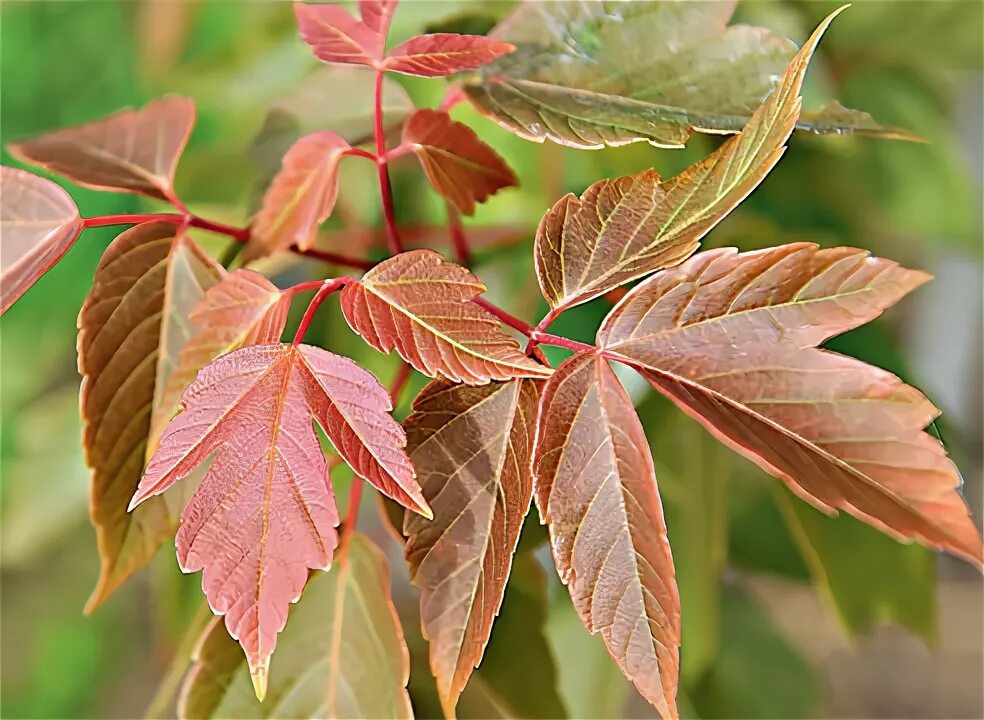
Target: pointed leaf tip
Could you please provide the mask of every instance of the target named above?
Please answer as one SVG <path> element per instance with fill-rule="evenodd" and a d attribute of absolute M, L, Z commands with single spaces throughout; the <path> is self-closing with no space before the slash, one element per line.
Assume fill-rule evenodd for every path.
<path fill-rule="evenodd" d="M 263 702 L 267 691 L 268 677 L 269 659 L 265 659 L 259 666 L 250 668 L 250 673 L 255 695 L 258 701 Z"/>

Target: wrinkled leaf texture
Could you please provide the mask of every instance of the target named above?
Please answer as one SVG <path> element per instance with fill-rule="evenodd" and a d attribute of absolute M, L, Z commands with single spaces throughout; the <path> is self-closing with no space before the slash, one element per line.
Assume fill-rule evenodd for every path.
<path fill-rule="evenodd" d="M 341 549 L 330 572 L 311 574 L 281 636 L 276 660 L 271 669 L 267 698 L 261 703 L 253 695 L 248 667 L 240 650 L 217 618 L 203 634 L 194 653 L 194 662 L 182 685 L 177 714 L 184 720 L 239 720 L 243 718 L 412 718 L 407 689 L 409 656 L 400 625 L 390 598 L 390 574 L 385 555 L 363 535 L 354 534 L 347 548 Z"/>
<path fill-rule="evenodd" d="M 132 192 L 172 201 L 175 168 L 195 123 L 195 107 L 192 99 L 176 96 L 167 96 L 151 102 L 139 109 L 126 109 L 100 120 L 54 132 L 10 145 L 8 150 L 19 160 L 39 166 L 81 185 L 99 190 Z"/>
<path fill-rule="evenodd" d="M 465 84 L 464 90 L 478 110 L 520 137 L 541 142 L 547 140 L 578 148 L 598 148 L 646 140 L 660 147 L 681 147 L 694 131 L 719 134 L 737 132 L 772 89 L 795 50 L 795 45 L 763 28 L 728 24 L 737 0 L 702 2 L 592 2 L 560 0 L 553 2 L 527 2 L 520 6 L 489 35 L 515 44 L 518 50 L 490 64 Z M 798 127 L 820 133 L 856 133 L 915 139 L 904 131 L 880 126 L 868 114 L 833 103 L 800 117 Z"/>
<path fill-rule="evenodd" d="M 403 142 L 412 148 L 431 184 L 436 191 L 462 213 L 469 215 L 474 213 L 476 203 L 480 203 L 501 189 L 518 185 L 518 179 L 503 159 L 490 147 L 481 141 L 471 128 L 450 118 L 446 112 L 420 108 L 408 118 L 403 129 Z"/>
<path fill-rule="evenodd" d="M 802 101 L 799 95 L 810 58 L 836 11 L 822 22 L 790 64 L 781 81 L 753 115 L 743 130 L 704 160 L 665 182 L 653 169 L 613 180 L 602 180 L 589 187 L 580 198 L 568 193 L 544 216 L 538 228 L 534 250 L 537 275 L 543 294 L 554 311 L 588 301 L 622 284 L 659 269 L 676 265 L 694 252 L 702 238 L 762 181 L 781 157 L 799 115 Z"/>
<path fill-rule="evenodd" d="M 294 246 L 307 250 L 313 245 L 319 225 L 329 217 L 337 200 L 339 163 L 350 146 L 342 137 L 332 131 L 325 131 L 302 137 L 284 155 L 281 170 L 273 179 L 264 196 L 261 208 L 252 227 L 251 238 L 244 256 L 245 263 Z"/>
<path fill-rule="evenodd" d="M 474 387 L 437 380 L 429 384 L 414 401 L 413 413 L 405 423 L 408 439 L 407 448 L 425 497 L 433 509 L 434 519 L 430 521 L 408 513 L 405 518 L 406 554 L 413 583 L 421 590 L 420 611 L 423 634 L 430 642 L 430 658 L 445 716 L 453 716 L 457 700 L 482 656 L 502 601 L 518 538 L 532 498 L 532 479 L 529 469 L 538 397 L 536 381 L 520 380 Z"/>
<path fill-rule="evenodd" d="M 338 516 L 324 458 L 312 421 L 317 420 L 339 454 L 359 476 L 411 509 L 430 514 L 414 479 L 413 468 L 404 452 L 405 432 L 390 416 L 390 397 L 373 376 L 347 359 L 307 345 L 253 345 L 224 356 L 204 368 L 182 397 L 182 410 L 169 425 L 130 503 L 131 508 L 162 492 L 217 452 L 201 486 L 183 513 L 177 537 L 178 562 L 186 573 L 204 569 L 202 585 L 213 611 L 225 615 L 226 628 L 245 650 L 258 699 L 265 693 L 270 658 L 290 606 L 300 596 L 309 568 L 328 568 L 337 539 Z"/>
<path fill-rule="evenodd" d="M 100 577 L 86 607 L 87 613 L 99 605 L 135 571 L 144 566 L 173 534 L 184 497 L 180 492 L 156 499 L 133 513 L 126 513 L 126 503 L 137 487 L 147 455 L 153 411 L 162 404 L 160 380 L 174 358 L 175 314 L 185 316 L 196 299 L 220 277 L 221 269 L 178 228 L 170 223 L 147 223 L 133 227 L 117 237 L 106 250 L 95 273 L 92 287 L 79 315 L 78 366 L 83 377 L 80 396 L 85 458 L 92 471 L 90 513 L 96 531 L 101 565 Z"/>
<path fill-rule="evenodd" d="M 341 293 L 341 307 L 348 324 L 368 343 L 381 352 L 395 350 L 407 362 L 425 375 L 471 384 L 484 384 L 492 380 L 545 377 L 551 371 L 524 355 L 515 340 L 503 333 L 497 318 L 471 301 L 486 290 L 485 286 L 466 269 L 445 261 L 438 253 L 428 250 L 416 250 L 402 253 L 384 261 L 365 274 L 359 282 L 347 285 Z"/>
<path fill-rule="evenodd" d="M 0 316 L 69 250 L 81 231 L 82 221 L 74 202 L 67 192 L 55 183 L 22 170 L 0 165 Z"/>
<path fill-rule="evenodd" d="M 700 253 L 676 269 L 665 271 L 636 286 L 612 311 L 600 330 L 597 339 L 605 354 L 640 369 L 653 386 L 708 429 L 717 438 L 786 483 L 800 497 L 826 513 L 842 510 L 898 538 L 945 549 L 979 565 L 982 557 L 981 539 L 959 494 L 960 475 L 940 443 L 922 430 L 939 412 L 918 390 L 906 385 L 894 375 L 851 358 L 815 348 L 826 340 L 872 320 L 930 277 L 853 248 L 818 249 L 814 244 L 801 243 L 741 254 L 729 248 Z"/>
<path fill-rule="evenodd" d="M 609 652 L 620 669 L 664 718 L 677 718 L 675 699 L 679 675 L 680 604 L 655 472 L 645 434 L 630 399 L 605 359 L 591 351 L 568 358 L 546 383 L 541 400 L 532 465 L 536 484 L 535 496 L 542 521 L 548 526 L 555 565 L 586 628 L 593 633 L 600 633 Z"/>

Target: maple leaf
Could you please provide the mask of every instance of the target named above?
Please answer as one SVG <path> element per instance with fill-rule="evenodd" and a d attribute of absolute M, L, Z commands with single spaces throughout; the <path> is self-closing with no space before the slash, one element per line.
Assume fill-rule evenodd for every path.
<path fill-rule="evenodd" d="M 810 58 L 835 13 L 822 22 L 788 67 L 782 80 L 753 115 L 741 133 L 726 142 L 710 156 L 671 179 L 663 182 L 653 169 L 613 180 L 603 180 L 589 187 L 579 199 L 568 193 L 545 215 L 538 227 L 534 250 L 537 276 L 543 293 L 554 311 L 583 303 L 622 284 L 659 269 L 679 263 L 695 251 L 701 239 L 763 180 L 780 159 L 801 110 L 800 90 Z"/>
<path fill-rule="evenodd" d="M 664 719 L 677 717 L 675 698 L 679 675 L 680 604 L 652 459 L 643 428 L 629 398 L 605 359 L 590 351 L 572 356 L 557 369 L 544 388 L 540 405 L 533 461 L 537 505 L 543 522 L 548 526 L 555 565 L 586 628 L 593 633 L 600 633 L 613 660 Z"/>
<path fill-rule="evenodd" d="M 0 165 L 0 235 L 2 239 L 2 251 L 0 255 L 0 316 L 69 250 L 81 231 L 82 221 L 74 202 L 67 192 L 55 183 L 22 170 Z"/>
<path fill-rule="evenodd" d="M 512 44 L 481 36 L 450 33 L 433 33 L 414 37 L 392 49 L 382 65 L 386 70 L 424 77 L 440 77 L 479 67 L 515 49 Z"/>
<path fill-rule="evenodd" d="M 185 300 L 177 314 L 181 321 L 172 324 L 179 332 L 172 333 L 173 337 L 166 342 L 172 349 L 162 357 L 169 357 L 168 367 L 159 370 L 155 407 L 151 429 L 149 448 L 152 454 L 166 425 L 177 411 L 182 393 L 195 379 L 199 371 L 216 357 L 246 345 L 278 343 L 283 332 L 290 304 L 290 296 L 282 292 L 262 275 L 247 269 L 238 269 L 230 273 L 222 272 L 222 279 L 203 293 L 185 293 Z M 179 307 L 172 305 L 172 313 Z"/>
<path fill-rule="evenodd" d="M 401 357 L 419 371 L 431 377 L 442 376 L 455 382 L 483 385 L 489 381 L 525 377 L 544 377 L 550 374 L 549 369 L 525 356 L 516 342 L 502 331 L 497 318 L 471 301 L 487 288 L 465 268 L 445 261 L 438 253 L 428 250 L 416 250 L 399 254 L 382 262 L 364 275 L 359 282 L 347 285 L 341 293 L 341 307 L 348 324 L 368 343 L 381 352 L 396 350 Z"/>
<path fill-rule="evenodd" d="M 187 142 L 195 121 L 195 106 L 191 99 L 175 96 L 168 96 L 151 102 L 139 109 L 126 109 L 100 120 L 58 131 L 10 145 L 7 149 L 19 160 L 36 165 L 63 176 L 78 184 L 100 190 L 132 192 L 170 201 L 174 199 L 173 182 L 177 162 Z"/>
<path fill-rule="evenodd" d="M 490 33 L 490 38 L 512 42 L 518 50 L 488 65 L 465 83 L 463 90 L 477 109 L 514 134 L 540 143 L 546 140 L 577 148 L 597 148 L 644 141 L 663 147 L 681 147 L 694 131 L 717 134 L 737 132 L 775 84 L 795 50 L 795 44 L 765 29 L 742 24 L 727 25 L 738 2 L 583 2 L 578 1 L 524 2 Z M 882 127 L 869 114 L 832 104 L 801 117 L 797 126 L 813 132 L 843 134 L 856 133 L 912 140 L 917 138 L 900 129 Z"/>
<path fill-rule="evenodd" d="M 83 378 L 80 397 L 86 463 L 92 470 L 90 513 L 96 531 L 101 565 L 100 577 L 85 609 L 90 613 L 116 590 L 133 572 L 144 566 L 173 535 L 186 493 L 170 493 L 128 514 L 124 506 L 137 487 L 149 448 L 154 444 L 151 415 L 165 404 L 163 383 L 183 338 L 183 318 L 208 286 L 218 281 L 222 270 L 174 224 L 157 222 L 138 225 L 119 235 L 106 250 L 95 273 L 92 287 L 79 314 L 78 365 Z"/>
<path fill-rule="evenodd" d="M 339 550 L 330 572 L 311 574 L 279 640 L 276 661 L 271 668 L 266 702 L 257 701 L 250 686 L 250 673 L 243 654 L 216 618 L 204 632 L 195 648 L 192 666 L 183 683 L 178 704 L 178 716 L 186 720 L 261 718 L 412 718 L 412 713 L 407 689 L 409 657 L 398 618 L 390 598 L 390 572 L 385 555 L 362 534 L 354 534 L 346 547 Z"/>
<path fill-rule="evenodd" d="M 300 138 L 284 155 L 281 170 L 273 179 L 264 196 L 262 206 L 251 230 L 251 238 L 244 256 L 245 263 L 295 245 L 302 249 L 309 249 L 313 244 L 319 225 L 329 217 L 334 207 L 338 192 L 338 172 L 340 160 L 350 147 L 342 137 L 331 131 L 325 131 Z"/>
<path fill-rule="evenodd" d="M 421 108 L 408 117 L 403 130 L 403 143 L 409 145 L 418 158 L 424 171 L 435 190 L 464 214 L 473 215 L 476 202 L 483 202 L 500 189 L 518 185 L 518 179 L 503 159 L 491 148 L 480 140 L 471 128 L 450 118 L 446 112 Z"/>
<path fill-rule="evenodd" d="M 404 451 L 404 430 L 389 416 L 390 396 L 369 373 L 347 359 L 307 345 L 253 345 L 225 355 L 204 368 L 182 397 L 182 410 L 169 425 L 131 501 L 130 508 L 162 492 L 213 454 L 218 453 L 196 494 L 184 511 L 177 538 L 178 561 L 185 572 L 204 570 L 202 585 L 213 611 L 225 615 L 226 628 L 245 650 L 258 697 L 265 693 L 270 656 L 286 620 L 288 606 L 300 596 L 309 568 L 328 568 L 336 542 L 338 517 L 323 455 L 311 421 L 317 420 L 338 452 L 357 474 L 391 497 L 418 512 L 430 515 Z"/>
<path fill-rule="evenodd" d="M 871 320 L 930 277 L 853 248 L 818 249 L 814 244 L 799 243 L 747 254 L 725 249 L 699 253 L 678 268 L 657 274 L 632 290 L 613 310 L 598 333 L 598 341 L 605 354 L 642 370 L 652 385 L 728 445 L 786 483 L 796 495 L 827 512 L 841 509 L 899 539 L 915 540 L 956 553 L 977 564 L 982 559 L 981 539 L 958 492 L 959 474 L 939 443 L 921 430 L 939 413 L 921 393 L 891 374 L 848 357 L 815 348 L 825 340 Z"/>
<path fill-rule="evenodd" d="M 403 527 L 408 538 L 405 550 L 413 583 L 421 589 L 420 612 L 424 636 L 430 640 L 430 659 L 446 716 L 453 717 L 456 701 L 481 659 L 501 603 L 519 534 L 532 497 L 532 480 L 529 469 L 538 396 L 537 383 L 528 379 L 473 387 L 440 380 L 430 383 L 415 400 L 412 414 L 407 420 L 408 450 L 424 494 L 435 513 L 431 522 L 408 514 Z"/>
<path fill-rule="evenodd" d="M 294 2 L 295 15 L 302 40 L 309 45 L 316 56 L 324 62 L 365 65 L 376 68 L 382 59 L 389 23 L 396 6 L 396 2 L 360 2 L 359 9 L 364 19 L 358 20 L 342 7 L 330 4 L 311 4 Z"/>

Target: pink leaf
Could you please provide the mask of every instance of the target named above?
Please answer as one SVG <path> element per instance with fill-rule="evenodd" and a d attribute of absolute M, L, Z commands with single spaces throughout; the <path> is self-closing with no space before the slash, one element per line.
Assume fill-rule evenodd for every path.
<path fill-rule="evenodd" d="M 414 37 L 392 49 L 384 62 L 384 67 L 388 70 L 406 74 L 427 77 L 437 77 L 477 68 L 515 49 L 511 44 L 481 36 L 465 35 L 449 33 L 436 33 Z"/>
<path fill-rule="evenodd" d="M 375 67 L 382 58 L 385 41 L 385 27 L 392 12 L 386 8 L 396 3 L 366 1 L 359 4 L 364 12 L 370 5 L 369 23 L 355 18 L 343 8 L 338 5 L 295 3 L 294 10 L 301 38 L 310 46 L 317 57 L 325 62 L 364 65 Z"/>
<path fill-rule="evenodd" d="M 2 314 L 68 251 L 81 231 L 82 222 L 75 204 L 66 191 L 53 182 L 19 169 L 1 167 L 0 172 L 0 280 L 0 314 Z"/>

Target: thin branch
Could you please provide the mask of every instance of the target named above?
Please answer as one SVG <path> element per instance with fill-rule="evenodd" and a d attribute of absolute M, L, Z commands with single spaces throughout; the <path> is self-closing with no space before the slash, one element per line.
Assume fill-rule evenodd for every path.
<path fill-rule="evenodd" d="M 383 120 L 383 86 L 384 74 L 381 70 L 377 70 L 375 80 L 374 107 L 374 123 L 377 165 L 377 173 L 379 181 L 383 213 L 387 230 L 387 240 L 390 253 L 397 254 L 403 251 L 395 216 L 391 183 L 387 164 L 382 160 L 386 154 L 384 125 Z"/>
<path fill-rule="evenodd" d="M 467 267 L 471 264 L 471 252 L 467 237 L 462 226 L 461 221 L 460 214 L 456 208 L 446 201 L 447 212 L 450 231 L 455 260 L 460 264 Z"/>

